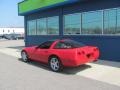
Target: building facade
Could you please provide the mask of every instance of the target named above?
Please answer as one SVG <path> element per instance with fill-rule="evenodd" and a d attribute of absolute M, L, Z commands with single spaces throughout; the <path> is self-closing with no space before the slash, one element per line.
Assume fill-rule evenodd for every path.
<path fill-rule="evenodd" d="M 24 16 L 25 24 L 25 33 L 26 37 L 25 44 L 27 46 L 37 45 L 42 42 L 47 40 L 63 38 L 67 38 L 82 42 L 89 45 L 94 45 L 99 47 L 101 52 L 101 56 L 100 58 L 105 60 L 120 61 L 120 0 L 23 0 L 25 1 L 19 3 L 18 6 L 19 15 L 20 15 Z"/>

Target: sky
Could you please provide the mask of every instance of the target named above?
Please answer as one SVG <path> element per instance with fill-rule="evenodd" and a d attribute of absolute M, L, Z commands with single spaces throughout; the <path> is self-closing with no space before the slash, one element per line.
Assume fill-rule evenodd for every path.
<path fill-rule="evenodd" d="M 18 2 L 24 1 L 22 0 L 0 0 L 0 27 L 24 27 L 24 17 L 22 16 L 18 16 Z"/>

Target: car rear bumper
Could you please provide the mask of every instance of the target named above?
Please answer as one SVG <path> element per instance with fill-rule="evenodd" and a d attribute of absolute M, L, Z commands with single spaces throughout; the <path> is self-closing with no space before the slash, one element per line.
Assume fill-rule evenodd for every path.
<path fill-rule="evenodd" d="M 76 67 L 87 63 L 94 62 L 98 61 L 98 59 L 90 59 L 88 60 L 79 60 L 67 61 L 69 62 L 62 64 L 66 67 Z"/>

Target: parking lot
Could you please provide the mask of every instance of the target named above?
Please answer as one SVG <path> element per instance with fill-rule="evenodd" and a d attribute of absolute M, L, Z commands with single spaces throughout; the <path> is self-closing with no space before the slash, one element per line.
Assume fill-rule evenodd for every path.
<path fill-rule="evenodd" d="M 119 79 L 120 73 L 120 63 L 118 62 L 113 62 L 101 60 L 95 63 L 89 63 L 85 65 L 80 66 L 75 68 L 65 68 L 62 73 L 57 73 L 50 71 L 47 65 L 40 63 L 36 62 L 32 62 L 26 63 L 22 62 L 20 58 L 20 52 L 23 47 L 24 49 L 24 41 L 22 40 L 0 40 L 0 56 L 1 60 L 0 65 L 0 90 L 119 90 L 120 88 L 120 77 Z"/>

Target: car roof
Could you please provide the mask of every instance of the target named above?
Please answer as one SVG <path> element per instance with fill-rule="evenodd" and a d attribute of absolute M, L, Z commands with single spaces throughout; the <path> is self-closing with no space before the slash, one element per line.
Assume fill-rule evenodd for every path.
<path fill-rule="evenodd" d="M 54 39 L 52 40 L 48 40 L 51 41 L 71 41 L 71 39 Z M 74 41 L 73 39 L 72 41 Z"/>
<path fill-rule="evenodd" d="M 61 41 L 70 41 L 72 39 L 51 39 L 53 40 L 44 41 L 46 42 L 50 42 Z"/>

